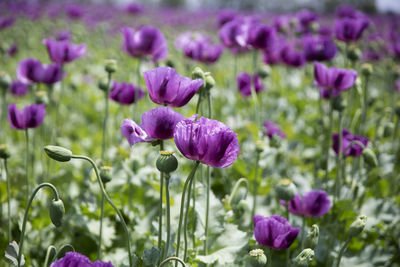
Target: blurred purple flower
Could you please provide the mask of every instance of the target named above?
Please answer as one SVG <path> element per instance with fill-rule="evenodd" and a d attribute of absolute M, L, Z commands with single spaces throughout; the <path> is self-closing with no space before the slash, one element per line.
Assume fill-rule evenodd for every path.
<path fill-rule="evenodd" d="M 69 43 L 69 40 L 58 41 L 50 39 L 43 40 L 43 44 L 46 45 L 49 56 L 52 61 L 56 63 L 61 64 L 69 63 L 73 61 L 78 58 L 82 57 L 86 52 L 86 45 L 84 44 L 77 45 L 75 44 Z"/>
<path fill-rule="evenodd" d="M 79 253 L 75 252 L 67 252 L 64 257 L 52 263 L 50 267 L 74 267 L 72 266 L 81 267 L 114 267 L 111 263 L 111 262 L 106 263 L 98 260 L 93 263 L 90 260 L 90 259 L 83 255 Z"/>
<path fill-rule="evenodd" d="M 244 52 L 249 50 L 249 45 L 250 31 L 253 27 L 259 23 L 258 18 L 251 16 L 253 17 L 238 17 L 231 21 L 223 25 L 223 26 L 218 33 L 222 43 L 226 47 L 231 49 L 231 52 L 236 54 L 239 53 Z"/>
<path fill-rule="evenodd" d="M 40 82 L 40 74 L 42 66 L 42 65 L 40 61 L 32 58 L 28 58 L 19 62 L 18 69 L 17 67 L 16 73 L 18 80 L 24 83 L 29 84 L 37 82 Z"/>
<path fill-rule="evenodd" d="M 7 50 L 7 54 L 11 57 L 13 57 L 18 51 L 18 45 L 15 43 L 13 43 Z"/>
<path fill-rule="evenodd" d="M 311 24 L 318 21 L 318 15 L 315 13 L 307 9 L 302 9 L 296 13 L 296 17 L 299 23 L 297 29 L 298 27 L 297 31 L 301 33 L 307 33 L 311 32 Z"/>
<path fill-rule="evenodd" d="M 274 40 L 269 44 L 267 48 L 263 50 L 263 59 L 264 63 L 272 65 L 275 64 L 281 63 L 282 60 L 281 55 L 283 48 L 286 47 L 286 42 L 285 38 L 281 37 Z"/>
<path fill-rule="evenodd" d="M 16 19 L 13 17 L 4 17 L 0 16 L 0 30 L 2 30 L 12 26 L 15 22 Z"/>
<path fill-rule="evenodd" d="M 202 117 L 196 121 L 197 114 L 187 119 L 180 121 L 176 126 L 174 136 L 175 143 L 180 152 L 187 158 L 197 161 L 212 167 L 223 168 L 231 165 L 236 159 L 240 150 L 238 141 L 237 134 L 221 122 Z"/>
<path fill-rule="evenodd" d="M 47 65 L 45 64 L 41 64 L 40 72 L 38 74 L 38 80 L 42 83 L 50 85 L 56 83 L 60 81 L 64 78 L 66 74 L 62 69 L 61 65 L 57 64 L 51 64 Z"/>
<path fill-rule="evenodd" d="M 25 107 L 22 111 L 17 108 L 16 104 L 13 103 L 8 106 L 8 118 L 10 125 L 13 129 L 24 130 L 30 128 L 35 128 L 39 126 L 43 123 L 44 118 L 46 114 L 45 104 L 33 104 Z"/>
<path fill-rule="evenodd" d="M 299 43 L 296 42 L 292 43 L 286 43 L 286 45 L 282 48 L 280 56 L 283 62 L 287 65 L 293 67 L 301 67 L 305 65 L 306 63 L 305 55 L 303 50 L 298 47 L 297 48 L 298 44 Z"/>
<path fill-rule="evenodd" d="M 236 18 L 238 14 L 234 11 L 229 9 L 225 9 L 223 10 L 222 10 L 218 13 L 217 22 L 219 28 L 223 27 L 222 26 Z"/>
<path fill-rule="evenodd" d="M 72 36 L 71 33 L 67 30 L 63 30 L 59 31 L 56 35 L 56 40 L 59 41 L 70 40 Z"/>
<path fill-rule="evenodd" d="M 254 87 L 256 93 L 257 93 L 263 90 L 264 88 L 262 83 L 261 80 L 257 74 L 251 75 L 245 72 L 241 72 L 237 77 L 237 81 L 239 92 L 240 92 L 242 96 L 246 97 L 251 95 L 251 88 Z"/>
<path fill-rule="evenodd" d="M 282 34 L 287 33 L 290 28 L 291 19 L 293 19 L 289 16 L 285 15 L 280 15 L 273 18 L 273 25 L 277 32 L 282 33 Z"/>
<path fill-rule="evenodd" d="M 67 6 L 66 11 L 67 16 L 71 19 L 78 19 L 82 17 L 84 13 L 83 7 L 79 5 L 71 4 Z"/>
<path fill-rule="evenodd" d="M 284 218 L 278 215 L 273 215 L 269 217 L 265 217 L 260 215 L 256 215 L 253 217 L 254 225 L 254 235 L 256 240 L 259 245 L 271 248 L 278 250 L 283 250 L 289 248 L 296 238 L 301 228 L 296 228 L 292 227 L 288 221 Z"/>
<path fill-rule="evenodd" d="M 140 4 L 136 3 L 131 3 L 127 5 L 125 9 L 126 12 L 133 15 L 135 14 L 139 14 L 143 12 L 143 8 Z"/>
<path fill-rule="evenodd" d="M 357 10 L 352 6 L 350 5 L 342 4 L 337 7 L 335 11 L 335 15 L 340 18 L 356 18 L 364 16 L 365 15 L 361 12 Z"/>
<path fill-rule="evenodd" d="M 123 43 L 122 47 L 125 52 L 131 56 L 139 58 L 142 57 L 151 56 L 152 60 L 156 62 L 163 59 L 167 56 L 167 43 L 165 38 L 163 34 L 156 28 L 152 26 L 143 26 L 136 30 L 129 27 L 122 27 Z"/>
<path fill-rule="evenodd" d="M 119 83 L 113 80 L 113 84 L 110 91 L 109 96 L 110 98 L 119 103 L 125 105 L 129 105 L 134 103 L 140 100 L 144 95 L 144 91 L 140 88 L 130 83 L 124 83 L 126 82 Z"/>
<path fill-rule="evenodd" d="M 397 79 L 394 84 L 395 86 L 396 91 L 399 92 L 400 92 L 400 79 Z"/>
<path fill-rule="evenodd" d="M 295 198 L 289 201 L 289 211 L 293 214 L 301 216 L 310 217 L 319 217 L 329 212 L 331 207 L 331 203 L 326 192 L 322 190 L 315 190 L 308 192 L 302 197 L 298 194 L 295 197 Z M 286 207 L 286 203 L 284 200 L 280 200 L 281 204 Z"/>
<path fill-rule="evenodd" d="M 321 36 L 314 36 L 308 35 L 303 37 L 302 42 L 303 40 L 303 45 L 305 57 L 307 61 L 328 61 L 334 58 L 337 52 L 337 48 L 334 42 L 330 38 Z"/>
<path fill-rule="evenodd" d="M 160 67 L 150 70 L 146 71 L 143 73 L 146 85 L 149 92 L 149 96 L 154 103 L 162 105 L 168 105 L 172 107 L 181 107 L 187 104 L 190 100 L 203 84 L 203 81 L 199 79 L 193 80 L 189 78 L 180 76 L 173 68 L 167 67 Z"/>
<path fill-rule="evenodd" d="M 124 137 L 126 137 L 130 145 L 132 146 L 137 143 L 142 142 L 151 142 L 157 139 L 164 140 L 172 138 L 174 134 L 175 128 L 178 122 L 184 119 L 184 118 L 180 113 L 175 111 L 168 107 L 157 107 L 159 108 L 152 109 L 146 112 L 142 116 L 142 124 L 139 126 L 133 121 L 129 119 L 125 119 L 121 127 L 121 132 Z"/>
<path fill-rule="evenodd" d="M 346 129 L 342 129 L 342 144 L 341 153 L 342 153 L 346 152 L 345 156 L 350 156 L 355 157 L 360 156 L 363 150 L 363 149 L 360 145 L 356 144 L 352 144 L 351 147 L 347 148 L 350 145 L 351 141 L 356 140 L 360 142 L 366 147 L 368 143 L 368 139 L 366 137 L 354 135 L 350 133 L 350 131 Z M 338 133 L 334 133 L 332 134 L 333 144 L 333 149 L 337 155 L 339 152 L 339 135 Z"/>
<path fill-rule="evenodd" d="M 334 29 L 336 38 L 341 41 L 348 42 L 354 42 L 361 38 L 362 34 L 364 31 L 369 25 L 369 20 L 363 17 L 358 17 L 360 18 L 346 18 L 336 19 L 334 25 Z"/>
<path fill-rule="evenodd" d="M 20 81 L 16 80 L 15 80 L 11 82 L 10 89 L 11 93 L 15 96 L 21 96 L 25 95 L 28 91 L 28 86 L 24 83 Z"/>
<path fill-rule="evenodd" d="M 258 24 L 251 28 L 250 31 L 248 43 L 253 47 L 257 49 L 266 49 L 270 44 L 276 37 L 276 33 L 275 28 L 272 27 L 264 24 Z"/>
<path fill-rule="evenodd" d="M 271 139 L 272 139 L 274 135 L 277 135 L 284 139 L 286 138 L 286 134 L 282 131 L 276 123 L 267 120 L 267 121 L 264 122 L 264 130 L 266 135 Z"/>
<path fill-rule="evenodd" d="M 330 89 L 333 96 L 336 97 L 343 91 L 347 90 L 353 86 L 357 77 L 357 71 L 350 69 L 340 69 L 333 67 L 327 68 L 323 63 L 314 62 L 314 70 L 315 84 L 322 89 L 321 96 L 325 98 L 329 98 L 330 93 Z"/>

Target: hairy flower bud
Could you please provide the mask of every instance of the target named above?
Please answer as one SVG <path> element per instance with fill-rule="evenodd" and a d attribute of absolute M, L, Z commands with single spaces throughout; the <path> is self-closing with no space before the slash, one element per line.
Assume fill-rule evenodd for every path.
<path fill-rule="evenodd" d="M 370 76 L 373 72 L 373 66 L 369 63 L 364 63 L 363 65 L 362 63 L 361 71 L 364 76 Z"/>
<path fill-rule="evenodd" d="M 101 166 L 100 169 L 100 177 L 103 183 L 104 184 L 105 184 L 111 181 L 112 178 L 111 173 L 112 167 L 108 166 Z"/>
<path fill-rule="evenodd" d="M 193 71 L 192 72 L 191 77 L 192 75 L 192 79 L 199 79 L 204 80 L 205 78 L 205 74 L 203 70 L 199 67 L 195 67 Z"/>
<path fill-rule="evenodd" d="M 392 122 L 387 122 L 384 124 L 383 135 L 386 138 L 392 136 L 392 135 L 394 131 L 395 126 L 394 125 Z"/>
<path fill-rule="evenodd" d="M 341 96 L 337 96 L 339 97 L 334 98 L 333 103 L 333 109 L 340 112 L 344 110 L 346 107 L 346 103 L 345 98 L 344 100 Z"/>
<path fill-rule="evenodd" d="M 65 210 L 64 205 L 61 199 L 57 199 L 59 200 L 52 200 L 50 203 L 50 208 L 49 206 L 50 212 L 50 217 L 53 224 L 54 225 L 57 227 L 61 226 L 63 217 L 65 213 Z"/>
<path fill-rule="evenodd" d="M 42 91 L 39 91 L 35 92 L 35 103 L 38 104 L 48 104 L 49 101 L 48 96 L 46 91 L 40 90 Z"/>
<path fill-rule="evenodd" d="M 348 233 L 349 237 L 355 237 L 359 235 L 364 229 L 366 224 L 367 218 L 367 216 L 363 215 L 359 215 L 355 221 L 351 224 L 348 230 Z"/>
<path fill-rule="evenodd" d="M 172 172 L 176 170 L 178 166 L 178 162 L 176 158 L 171 151 L 160 151 L 160 154 L 156 162 L 156 166 L 159 171 L 167 174 Z"/>
<path fill-rule="evenodd" d="M 264 151 L 265 143 L 261 140 L 257 140 L 255 143 L 256 148 L 256 152 L 258 153 L 262 153 Z"/>
<path fill-rule="evenodd" d="M 103 78 L 99 80 L 98 84 L 98 88 L 103 91 L 109 90 L 108 89 L 108 80 L 107 78 Z"/>
<path fill-rule="evenodd" d="M 312 261 L 314 257 L 314 252 L 312 249 L 308 248 L 305 248 L 294 260 L 294 266 L 297 267 L 308 267 Z"/>
<path fill-rule="evenodd" d="M 288 201 L 293 199 L 295 197 L 296 193 L 296 186 L 294 185 L 292 180 L 288 179 L 282 179 L 279 184 L 276 188 L 276 193 L 279 199 Z"/>
<path fill-rule="evenodd" d="M 367 148 L 364 148 L 362 154 L 364 160 L 370 167 L 374 168 L 378 166 L 378 162 L 377 158 L 375 154 L 371 149 Z"/>
<path fill-rule="evenodd" d="M 0 158 L 4 159 L 8 159 L 11 155 L 9 149 L 8 150 L 8 145 L 4 144 L 0 144 Z"/>
<path fill-rule="evenodd" d="M 251 265 L 255 267 L 260 267 L 265 266 L 267 262 L 267 258 L 265 255 L 263 250 L 261 249 L 254 249 L 249 252 Z"/>
<path fill-rule="evenodd" d="M 7 73 L 3 72 L 0 72 L 0 89 L 7 90 L 9 87 L 12 81 L 10 77 Z"/>
<path fill-rule="evenodd" d="M 113 73 L 117 71 L 117 61 L 112 59 L 109 59 L 105 61 L 105 71 L 108 73 Z"/>
<path fill-rule="evenodd" d="M 358 61 L 361 57 L 361 50 L 355 47 L 351 47 L 348 51 L 347 54 L 347 58 L 352 61 Z"/>
<path fill-rule="evenodd" d="M 215 86 L 215 81 L 213 77 L 212 77 L 210 73 L 206 72 L 208 73 L 205 73 L 205 86 L 207 90 L 209 90 Z"/>
<path fill-rule="evenodd" d="M 304 247 L 312 249 L 316 249 L 315 248 L 318 243 L 319 237 L 319 227 L 315 224 L 313 224 L 305 237 L 304 242 Z"/>
<path fill-rule="evenodd" d="M 73 155 L 71 151 L 65 148 L 59 146 L 55 146 L 49 145 L 44 147 L 44 150 L 49 157 L 57 161 L 64 162 L 70 161 L 72 156 Z"/>
<path fill-rule="evenodd" d="M 260 67 L 257 72 L 258 76 L 263 79 L 264 79 L 270 76 L 271 70 L 271 68 L 267 65 L 263 65 L 265 66 Z"/>

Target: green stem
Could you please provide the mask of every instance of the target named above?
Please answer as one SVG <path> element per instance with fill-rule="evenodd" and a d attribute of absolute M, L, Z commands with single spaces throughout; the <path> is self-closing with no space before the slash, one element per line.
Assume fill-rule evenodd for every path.
<path fill-rule="evenodd" d="M 290 252 L 288 247 L 286 250 L 286 267 L 290 267 Z M 290 214 L 289 209 L 289 201 L 286 201 L 286 217 L 288 222 L 290 223 L 289 221 L 290 217 L 289 219 Z"/>
<path fill-rule="evenodd" d="M 101 159 L 104 160 L 104 158 L 106 147 L 106 140 L 107 142 L 106 134 L 107 124 L 109 113 L 109 92 L 111 81 L 111 72 L 108 73 L 108 78 L 107 87 L 105 91 L 105 114 L 103 122 L 103 129 L 102 142 L 102 146 Z"/>
<path fill-rule="evenodd" d="M 41 184 L 35 188 L 31 195 L 26 207 L 23 220 L 22 229 L 19 243 L 18 260 L 18 265 L 16 266 L 20 267 L 21 265 L 21 260 L 22 256 L 25 233 L 27 220 L 28 220 L 29 210 L 33 200 L 36 195 L 41 188 L 45 187 L 49 187 L 53 192 L 55 197 L 55 201 L 59 201 L 59 195 L 56 189 L 52 184 L 48 183 L 43 183 Z"/>
<path fill-rule="evenodd" d="M 11 241 L 12 236 L 11 233 L 11 215 L 10 196 L 10 181 L 8 175 L 8 168 L 7 159 L 4 159 L 5 177 L 5 178 L 7 182 L 7 203 L 8 221 L 8 239 L 10 243 Z"/>
<path fill-rule="evenodd" d="M 137 74 L 136 72 L 137 86 L 139 86 L 140 88 L 141 76 L 140 70 L 141 64 L 141 58 L 138 58 L 137 69 L 136 68 Z"/>
<path fill-rule="evenodd" d="M 176 256 L 179 256 L 180 243 L 180 239 L 182 224 L 184 212 L 185 196 L 187 188 L 189 183 L 193 178 L 196 171 L 200 163 L 201 162 L 196 161 L 195 165 L 192 170 L 185 182 L 184 185 L 184 186 L 181 199 L 181 203 L 179 219 L 178 228 L 177 237 Z"/>
<path fill-rule="evenodd" d="M 250 221 L 250 225 L 253 225 L 252 221 L 256 211 L 256 200 L 258 192 L 258 172 L 259 166 L 260 152 L 257 151 L 256 154 L 255 168 L 255 172 L 253 182 L 253 203 L 251 216 Z"/>
<path fill-rule="evenodd" d="M 340 262 L 343 254 L 347 246 L 350 242 L 351 241 L 351 237 L 349 237 L 344 244 L 340 250 L 338 256 L 337 260 L 336 267 L 339 267 L 340 266 Z"/>
<path fill-rule="evenodd" d="M 26 157 L 26 177 L 26 195 L 28 198 L 29 194 L 29 152 L 29 133 L 28 129 L 25 129 L 25 143 L 26 151 L 25 155 Z"/>
<path fill-rule="evenodd" d="M 367 111 L 368 99 L 368 89 L 369 75 L 365 77 L 364 89 L 363 102 L 362 112 L 360 126 L 361 133 L 362 135 L 366 135 L 366 124 L 365 126 L 366 120 Z"/>
<path fill-rule="evenodd" d="M 267 248 L 266 250 L 267 262 L 267 267 L 272 267 L 272 257 L 271 248 Z"/>
<path fill-rule="evenodd" d="M 168 256 L 168 252 L 170 244 L 170 203 L 169 186 L 169 175 L 166 175 L 166 182 L 165 187 L 166 191 L 166 195 L 167 213 L 167 238 L 166 242 L 165 253 L 166 257 Z M 189 203 L 189 198 L 188 201 Z"/>
<path fill-rule="evenodd" d="M 100 260 L 101 260 L 101 256 L 102 238 L 103 227 L 104 209 L 104 196 L 102 193 L 101 202 L 101 208 L 100 221 L 99 238 L 98 242 L 99 242 L 98 248 L 97 259 Z"/>
<path fill-rule="evenodd" d="M 132 267 L 133 265 L 131 251 L 130 238 L 128 229 L 124 219 L 121 213 L 117 207 L 114 204 L 108 195 L 100 178 L 99 172 L 97 167 L 93 160 L 88 157 L 84 156 L 76 155 L 74 155 L 70 158 L 79 159 L 80 159 L 88 161 L 92 166 L 95 171 L 98 183 L 102 192 L 102 193 L 107 201 L 113 208 L 117 214 L 120 220 L 126 235 L 127 243 L 127 247 L 129 258 L 129 266 Z"/>
<path fill-rule="evenodd" d="M 48 247 L 45 260 L 44 267 L 48 267 L 51 262 L 50 261 L 54 258 L 50 259 L 51 253 L 52 250 L 56 251 L 56 248 L 55 247 L 51 245 L 51 246 Z M 53 257 L 55 256 L 54 254 Z"/>
<path fill-rule="evenodd" d="M 198 114 L 200 109 L 201 104 L 203 96 L 203 91 L 206 90 L 204 80 L 203 82 L 203 86 L 201 86 L 198 92 L 199 92 L 198 100 L 196 106 L 196 110 L 195 114 Z"/>
<path fill-rule="evenodd" d="M 238 193 L 239 186 L 243 183 L 245 184 L 246 188 L 246 196 L 248 192 L 248 186 L 249 188 L 248 182 L 246 178 L 240 178 L 235 184 L 234 188 L 233 188 L 230 196 L 228 200 L 228 204 L 231 205 L 232 205 L 232 202 L 235 198 L 237 191 Z"/>
<path fill-rule="evenodd" d="M 339 125 L 338 129 L 339 139 L 338 147 L 337 162 L 337 173 L 336 177 L 335 188 L 334 203 L 336 203 L 336 201 L 340 196 L 341 173 L 341 164 L 343 155 L 342 150 L 342 141 L 343 137 L 342 132 L 342 113 L 343 112 L 339 111 Z"/>
<path fill-rule="evenodd" d="M 186 267 L 187 266 L 183 260 L 177 257 L 173 256 L 174 257 L 170 257 L 166 259 L 160 263 L 159 267 L 161 267 L 168 262 L 174 260 L 175 260 L 177 265 L 178 262 L 182 264 L 182 266 Z"/>
<path fill-rule="evenodd" d="M 162 172 L 160 172 L 160 183 L 159 202 L 159 220 L 158 239 L 158 248 L 161 253 L 162 249 L 162 219 L 163 211 L 162 213 L 163 201 L 163 195 L 164 181 L 164 177 Z M 160 140 L 160 151 L 162 151 L 164 149 L 163 140 Z M 162 257 L 161 259 L 165 258 L 164 257 L 164 252 L 162 252 Z"/>
<path fill-rule="evenodd" d="M 251 96 L 253 101 L 254 107 L 254 115 L 255 123 L 256 123 L 258 127 L 260 124 L 259 107 L 258 109 L 259 106 L 257 94 L 253 85 L 250 86 L 251 90 Z M 255 73 L 257 66 L 257 50 L 254 50 L 253 53 L 253 72 Z"/>
<path fill-rule="evenodd" d="M 2 93 L 2 99 L 0 113 L 1 111 L 0 117 L 1 121 L 0 122 L 1 123 L 0 125 L 2 129 L 5 129 L 6 129 L 5 124 L 5 120 L 7 112 L 6 98 L 7 96 L 7 90 L 3 90 Z M 5 132 L 2 130 L 0 134 L 0 137 L 2 137 L 2 134 Z"/>
<path fill-rule="evenodd" d="M 206 177 L 206 202 L 205 221 L 205 231 L 204 250 L 204 255 L 207 255 L 208 253 L 208 235 L 209 217 L 210 198 L 210 168 L 211 167 L 207 166 Z"/>
<path fill-rule="evenodd" d="M 332 92 L 330 92 L 330 96 L 329 115 L 329 125 L 326 140 L 327 144 L 326 151 L 326 162 L 325 179 L 325 183 L 329 182 L 328 181 L 329 169 L 329 160 L 330 144 L 333 127 L 333 99 Z"/>
<path fill-rule="evenodd" d="M 193 181 L 195 177 L 193 174 L 193 178 L 189 181 L 188 188 L 187 198 L 186 205 L 184 221 L 184 255 L 183 260 L 185 261 L 187 256 L 187 252 L 188 244 L 187 235 L 188 217 L 190 206 L 191 193 Z"/>
<path fill-rule="evenodd" d="M 305 216 L 302 216 L 302 220 L 301 235 L 301 250 L 299 251 L 303 251 L 305 238 L 306 237 L 305 232 L 306 219 Z"/>

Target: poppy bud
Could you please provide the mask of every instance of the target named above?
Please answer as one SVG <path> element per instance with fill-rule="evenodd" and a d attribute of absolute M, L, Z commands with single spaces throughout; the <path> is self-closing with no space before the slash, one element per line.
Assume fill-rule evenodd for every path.
<path fill-rule="evenodd" d="M 167 61 L 166 59 L 165 65 L 172 68 L 175 68 L 175 66 L 174 62 L 170 59 L 168 59 Z"/>
<path fill-rule="evenodd" d="M 364 76 L 369 76 L 373 73 L 373 69 L 372 65 L 368 63 L 364 63 L 363 65 L 362 63 L 361 71 Z"/>
<path fill-rule="evenodd" d="M 193 71 L 192 72 L 191 77 L 192 75 L 192 79 L 199 79 L 203 80 L 205 79 L 205 75 L 203 71 L 200 67 L 195 67 Z"/>
<path fill-rule="evenodd" d="M 8 150 L 8 145 L 4 144 L 0 144 L 0 158 L 4 159 L 8 159 L 11 155 L 9 149 Z"/>
<path fill-rule="evenodd" d="M 386 122 L 384 126 L 383 133 L 383 137 L 388 137 L 392 136 L 392 135 L 394 131 L 395 126 L 394 125 L 392 122 Z"/>
<path fill-rule="evenodd" d="M 48 96 L 46 91 L 40 90 L 42 91 L 39 91 L 35 92 L 35 103 L 38 104 L 44 104 L 42 103 L 47 104 L 49 101 Z"/>
<path fill-rule="evenodd" d="M 267 262 L 267 258 L 265 255 L 263 250 L 261 249 L 254 249 L 249 252 L 251 265 L 255 267 L 260 267 L 265 266 Z"/>
<path fill-rule="evenodd" d="M 355 237 L 359 235 L 364 229 L 366 224 L 367 218 L 367 216 L 363 215 L 361 215 L 357 217 L 357 218 L 350 226 L 348 232 L 349 237 Z"/>
<path fill-rule="evenodd" d="M 65 210 L 64 205 L 61 199 L 57 199 L 59 200 L 52 200 L 50 204 L 50 217 L 53 224 L 54 225 L 57 227 L 61 226 L 63 217 L 65 213 Z"/>
<path fill-rule="evenodd" d="M 264 151 L 265 143 L 261 140 L 257 140 L 255 143 L 256 148 L 256 152 L 258 153 L 262 153 Z"/>
<path fill-rule="evenodd" d="M 347 53 L 347 58 L 352 61 L 358 61 L 361 57 L 361 50 L 355 47 L 353 47 L 349 49 Z"/>
<path fill-rule="evenodd" d="M 312 249 L 316 249 L 315 248 L 318 243 L 319 235 L 319 228 L 315 223 L 308 232 L 304 240 L 304 247 Z"/>
<path fill-rule="evenodd" d="M 117 61 L 112 59 L 109 59 L 105 61 L 105 71 L 108 73 L 113 73 L 117 71 Z"/>
<path fill-rule="evenodd" d="M 98 88 L 103 91 L 107 91 L 108 89 L 108 79 L 106 78 L 102 78 L 98 83 Z"/>
<path fill-rule="evenodd" d="M 4 90 L 8 89 L 12 81 L 10 77 L 7 73 L 4 72 L 0 72 L 0 89 L 4 89 Z"/>
<path fill-rule="evenodd" d="M 178 162 L 176 158 L 171 151 L 160 151 L 160 154 L 156 162 L 156 166 L 159 171 L 164 173 L 168 174 L 176 170 L 178 166 Z"/>
<path fill-rule="evenodd" d="M 346 107 L 346 101 L 340 96 L 339 96 L 333 99 L 333 109 L 339 112 L 343 111 Z"/>
<path fill-rule="evenodd" d="M 266 65 L 262 66 L 262 67 L 258 69 L 257 73 L 260 78 L 264 79 L 270 76 L 270 74 L 271 70 L 269 66 Z"/>
<path fill-rule="evenodd" d="M 312 249 L 308 248 L 305 248 L 294 260 L 294 266 L 297 267 L 308 267 L 312 261 L 314 257 L 314 252 Z"/>
<path fill-rule="evenodd" d="M 206 72 L 208 73 L 205 73 L 205 86 L 207 90 L 209 90 L 215 86 L 215 81 L 213 77 L 212 77 L 210 73 Z"/>
<path fill-rule="evenodd" d="M 282 179 L 276 189 L 276 193 L 279 199 L 286 200 L 284 201 L 289 201 L 293 199 L 295 197 L 296 193 L 296 188 L 291 179 Z"/>
<path fill-rule="evenodd" d="M 72 156 L 73 155 L 71 151 L 65 148 L 58 146 L 53 146 L 49 145 L 44 147 L 44 150 L 49 157 L 57 161 L 64 162 L 70 161 Z"/>
<path fill-rule="evenodd" d="M 100 177 L 103 183 L 104 184 L 105 184 L 111 181 L 112 178 L 111 173 L 112 167 L 108 166 L 103 166 L 101 167 L 100 168 Z"/>
<path fill-rule="evenodd" d="M 374 168 L 378 166 L 378 162 L 377 158 L 375 154 L 371 149 L 367 148 L 365 148 L 362 153 L 364 161 L 371 167 Z"/>

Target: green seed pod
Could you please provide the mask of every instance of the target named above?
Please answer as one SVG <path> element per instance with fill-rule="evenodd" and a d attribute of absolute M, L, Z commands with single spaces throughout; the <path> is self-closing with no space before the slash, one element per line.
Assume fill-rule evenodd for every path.
<path fill-rule="evenodd" d="M 265 255 L 263 250 L 261 249 L 254 249 L 249 252 L 250 258 L 250 262 L 252 266 L 256 267 L 260 267 L 265 266 L 267 262 L 267 258 Z"/>
<path fill-rule="evenodd" d="M 288 179 L 282 179 L 279 184 L 276 188 L 276 193 L 279 199 L 283 200 L 288 201 L 292 200 L 295 196 L 296 194 L 296 186 L 294 185 L 292 180 Z"/>
<path fill-rule="evenodd" d="M 0 144 L 0 158 L 4 159 L 8 159 L 11 155 L 9 149 L 8 150 L 8 145 L 4 144 Z"/>
<path fill-rule="evenodd" d="M 7 90 L 9 87 L 11 83 L 11 77 L 5 72 L 0 72 L 0 89 Z"/>
<path fill-rule="evenodd" d="M 365 148 L 362 153 L 364 161 L 371 167 L 374 168 L 378 166 L 378 162 L 377 158 L 375 154 L 371 149 L 367 148 Z"/>
<path fill-rule="evenodd" d="M 167 61 L 166 59 L 165 65 L 172 68 L 175 68 L 175 66 L 174 62 L 170 59 L 168 59 Z"/>
<path fill-rule="evenodd" d="M 361 71 L 364 76 L 370 76 L 373 72 L 373 67 L 372 65 L 368 63 L 364 63 L 363 65 L 362 63 Z"/>
<path fill-rule="evenodd" d="M 308 267 L 312 261 L 314 257 L 314 252 L 312 249 L 308 248 L 305 248 L 294 260 L 294 266 L 297 267 Z"/>
<path fill-rule="evenodd" d="M 333 109 L 340 112 L 344 110 L 345 109 L 347 104 L 345 100 L 340 96 L 336 97 L 335 97 L 333 101 Z"/>
<path fill-rule="evenodd" d="M 394 131 L 395 126 L 394 125 L 392 122 L 386 122 L 384 125 L 383 133 L 383 137 L 387 138 L 388 137 L 392 136 Z"/>
<path fill-rule="evenodd" d="M 257 73 L 260 78 L 264 79 L 270 76 L 271 70 L 271 69 L 268 65 L 264 65 L 258 69 Z"/>
<path fill-rule="evenodd" d="M 366 224 L 367 218 L 367 216 L 363 215 L 359 215 L 355 221 L 351 224 L 348 230 L 348 233 L 349 237 L 355 237 L 359 235 L 364 229 Z"/>
<path fill-rule="evenodd" d="M 195 67 L 194 70 L 193 70 L 191 75 L 192 79 L 199 79 L 203 80 L 205 79 L 205 75 L 203 70 L 199 67 Z"/>
<path fill-rule="evenodd" d="M 58 146 L 53 146 L 49 145 L 49 146 L 44 147 L 44 150 L 49 157 L 57 161 L 64 162 L 70 161 L 72 156 L 73 155 L 71 151 L 65 148 Z"/>
<path fill-rule="evenodd" d="M 52 200 L 50 204 L 50 217 L 53 224 L 54 225 L 57 227 L 61 226 L 64 214 L 65 214 L 65 210 L 64 205 L 61 199 L 57 199 L 59 200 Z"/>
<path fill-rule="evenodd" d="M 108 166 L 104 166 L 100 167 L 100 177 L 103 183 L 104 184 L 105 184 L 111 181 L 112 177 L 111 173 L 112 169 L 112 167 Z"/>
<path fill-rule="evenodd" d="M 36 92 L 35 93 L 35 103 L 38 104 L 47 104 L 49 103 L 49 99 L 46 91 L 41 90 Z"/>
<path fill-rule="evenodd" d="M 98 88 L 103 91 L 107 91 L 108 89 L 108 79 L 106 78 L 101 78 L 98 83 Z"/>
<path fill-rule="evenodd" d="M 257 140 L 255 143 L 256 148 L 256 152 L 258 153 L 262 153 L 263 152 L 265 147 L 265 143 L 261 140 Z"/>
<path fill-rule="evenodd" d="M 319 228 L 315 223 L 308 232 L 304 240 L 304 247 L 306 248 L 315 249 L 316 245 L 318 244 L 319 236 Z"/>
<path fill-rule="evenodd" d="M 348 59 L 352 61 L 358 61 L 361 57 L 361 51 L 360 49 L 355 47 L 352 47 L 348 50 L 347 55 Z"/>
<path fill-rule="evenodd" d="M 178 162 L 176 158 L 171 151 L 160 151 L 160 154 L 156 162 L 156 166 L 159 171 L 164 173 L 168 174 L 176 170 L 178 166 Z"/>
<path fill-rule="evenodd" d="M 112 59 L 109 59 L 105 61 L 105 71 L 108 73 L 113 73 L 117 71 L 117 61 Z"/>
<path fill-rule="evenodd" d="M 209 90 L 215 86 L 215 81 L 213 77 L 212 77 L 210 73 L 206 72 L 208 73 L 205 73 L 205 86 L 207 90 Z"/>

